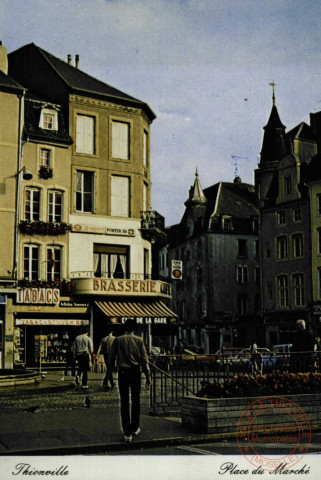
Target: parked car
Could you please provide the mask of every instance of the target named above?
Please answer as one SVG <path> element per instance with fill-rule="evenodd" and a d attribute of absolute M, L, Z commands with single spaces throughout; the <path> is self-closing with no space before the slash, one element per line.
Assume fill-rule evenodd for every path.
<path fill-rule="evenodd" d="M 273 369 L 280 368 L 281 370 L 288 369 L 290 364 L 290 355 L 292 344 L 280 344 L 272 347 L 270 353 L 267 355 L 263 355 L 263 367 L 266 372 Z"/>

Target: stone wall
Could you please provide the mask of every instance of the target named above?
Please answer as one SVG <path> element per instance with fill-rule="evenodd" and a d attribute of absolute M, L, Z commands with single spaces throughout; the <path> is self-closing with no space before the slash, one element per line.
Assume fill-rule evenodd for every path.
<path fill-rule="evenodd" d="M 236 432 L 240 418 L 247 407 L 253 403 L 258 401 L 260 397 L 222 398 L 210 399 L 191 396 L 186 396 L 181 398 L 181 416 L 183 425 L 194 431 L 202 433 L 215 433 Z M 290 400 L 299 406 L 307 416 L 312 427 L 321 426 L 321 394 L 308 394 L 306 395 L 292 395 L 280 397 L 262 397 L 262 401 L 268 402 L 273 398 Z M 281 425 L 291 425 L 295 419 L 295 413 L 291 416 L 283 408 L 267 408 L 260 411 L 260 414 L 253 421 L 258 424 L 264 423 L 272 428 Z"/>

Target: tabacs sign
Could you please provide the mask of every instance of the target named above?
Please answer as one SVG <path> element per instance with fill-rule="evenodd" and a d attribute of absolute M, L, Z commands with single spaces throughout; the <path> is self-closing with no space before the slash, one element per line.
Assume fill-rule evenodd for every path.
<path fill-rule="evenodd" d="M 18 288 L 17 292 L 16 303 L 35 304 L 58 304 L 60 299 L 60 289 L 44 288 Z"/>
<path fill-rule="evenodd" d="M 183 267 L 183 262 L 180 260 L 172 260 L 171 263 L 171 278 L 173 279 L 180 280 L 182 279 Z"/>

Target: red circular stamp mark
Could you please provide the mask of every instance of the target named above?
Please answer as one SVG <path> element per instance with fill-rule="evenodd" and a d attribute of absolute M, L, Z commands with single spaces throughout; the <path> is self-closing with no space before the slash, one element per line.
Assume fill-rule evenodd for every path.
<path fill-rule="evenodd" d="M 236 434 L 238 446 L 241 453 L 250 463 L 256 467 L 266 471 L 278 471 L 283 468 L 289 469 L 299 462 L 308 451 L 311 441 L 311 428 L 309 420 L 306 414 L 298 404 L 289 399 L 277 396 L 260 398 L 251 403 L 243 412 L 240 417 L 238 422 Z M 275 444 L 278 448 L 277 451 L 281 450 L 283 452 L 275 454 Z"/>

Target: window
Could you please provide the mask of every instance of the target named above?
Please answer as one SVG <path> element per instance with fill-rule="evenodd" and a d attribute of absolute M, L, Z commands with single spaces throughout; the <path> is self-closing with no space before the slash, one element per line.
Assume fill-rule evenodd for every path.
<path fill-rule="evenodd" d="M 260 295 L 255 295 L 254 300 L 254 305 L 255 313 L 259 313 L 261 310 L 261 300 Z"/>
<path fill-rule="evenodd" d="M 321 300 L 321 268 L 318 268 L 317 271 L 317 299 L 320 300 Z"/>
<path fill-rule="evenodd" d="M 24 248 L 24 279 L 29 280 L 36 280 L 38 279 L 39 267 L 39 247 L 35 245 L 25 245 Z"/>
<path fill-rule="evenodd" d="M 40 119 L 40 128 L 46 129 L 49 130 L 58 130 L 58 112 L 53 109 L 47 108 L 43 108 L 41 112 Z"/>
<path fill-rule="evenodd" d="M 130 217 L 130 207 L 129 203 L 130 195 L 130 181 L 128 177 L 112 176 L 111 179 L 111 216 Z"/>
<path fill-rule="evenodd" d="M 113 121 L 112 124 L 112 157 L 125 160 L 129 160 L 130 156 L 129 151 L 130 153 L 130 127 L 128 123 Z"/>
<path fill-rule="evenodd" d="M 318 254 L 321 255 L 321 229 L 320 227 L 317 231 L 318 237 Z"/>
<path fill-rule="evenodd" d="M 247 295 L 243 294 L 239 294 L 238 297 L 237 302 L 238 300 L 238 314 L 241 315 L 246 315 L 247 313 Z"/>
<path fill-rule="evenodd" d="M 296 234 L 292 236 L 292 244 L 293 258 L 298 258 L 303 257 L 303 235 L 301 234 Z"/>
<path fill-rule="evenodd" d="M 147 167 L 148 165 L 148 134 L 145 130 L 144 132 L 143 137 L 143 163 L 144 167 Z"/>
<path fill-rule="evenodd" d="M 247 253 L 247 244 L 246 240 L 242 239 L 239 239 L 238 242 L 238 257 L 246 257 Z"/>
<path fill-rule="evenodd" d="M 317 197 L 317 211 L 318 215 L 321 215 L 321 194 L 318 194 Z"/>
<path fill-rule="evenodd" d="M 255 240 L 255 251 L 254 253 L 256 258 L 260 257 L 259 256 L 259 249 L 260 243 L 259 245 L 259 240 Z"/>
<path fill-rule="evenodd" d="M 25 193 L 25 220 L 30 221 L 36 221 L 40 219 L 40 190 L 35 188 L 26 188 Z"/>
<path fill-rule="evenodd" d="M 287 258 L 288 253 L 287 252 L 287 237 L 285 236 L 281 236 L 277 238 L 277 257 L 279 260 L 283 260 Z"/>
<path fill-rule="evenodd" d="M 251 227 L 253 232 L 257 232 L 258 230 L 258 216 L 257 218 L 256 216 L 251 218 Z"/>
<path fill-rule="evenodd" d="M 76 171 L 76 211 L 81 212 L 93 212 L 94 202 L 94 173 L 87 171 Z"/>
<path fill-rule="evenodd" d="M 47 281 L 56 280 L 60 280 L 61 276 L 61 247 L 51 246 L 47 248 L 47 274 L 46 272 Z"/>
<path fill-rule="evenodd" d="M 280 307 L 288 307 L 289 305 L 289 301 L 288 282 L 288 278 L 286 275 L 282 275 L 277 278 L 278 292 L 279 303 Z"/>
<path fill-rule="evenodd" d="M 277 212 L 277 225 L 285 225 L 286 221 L 285 223 L 285 210 L 281 210 Z"/>
<path fill-rule="evenodd" d="M 256 284 L 260 284 L 260 267 L 258 266 L 257 265 L 254 269 L 254 280 Z"/>
<path fill-rule="evenodd" d="M 243 284 L 248 282 L 248 267 L 246 266 L 238 266 L 237 269 L 237 283 Z"/>
<path fill-rule="evenodd" d="M 304 279 L 304 275 L 302 274 L 296 274 L 294 275 L 293 276 L 293 280 L 294 296 L 295 306 L 300 307 L 305 305 L 305 296 Z"/>
<path fill-rule="evenodd" d="M 272 300 L 273 299 L 273 295 L 272 286 L 271 284 L 267 284 L 266 287 L 266 292 L 267 298 L 268 300 Z"/>
<path fill-rule="evenodd" d="M 60 223 L 62 220 L 62 212 L 63 196 L 62 192 L 56 191 L 49 191 L 48 194 L 48 221 L 54 223 Z"/>
<path fill-rule="evenodd" d="M 229 216 L 223 216 L 222 219 L 222 229 L 225 231 L 232 230 L 232 218 Z"/>
<path fill-rule="evenodd" d="M 82 115 L 77 115 L 76 124 L 76 153 L 91 154 L 91 155 L 95 154 L 95 118 L 93 117 Z"/>
<path fill-rule="evenodd" d="M 290 194 L 292 189 L 291 186 L 291 177 L 289 176 L 285 176 L 284 179 L 284 193 L 285 195 L 289 195 Z"/>
<path fill-rule="evenodd" d="M 266 246 L 265 254 L 266 258 L 271 258 L 271 250 L 269 246 Z"/>
<path fill-rule="evenodd" d="M 51 150 L 47 149 L 41 149 L 40 152 L 40 166 L 47 167 L 51 167 Z"/>
<path fill-rule="evenodd" d="M 292 214 L 293 222 L 300 222 L 302 220 L 301 209 L 300 207 L 295 207 L 294 209 L 293 207 Z"/>
<path fill-rule="evenodd" d="M 149 264 L 150 265 L 149 257 L 150 259 L 149 250 L 144 248 L 144 279 L 146 279 L 150 278 L 149 272 L 150 270 Z"/>
<path fill-rule="evenodd" d="M 146 184 L 144 182 L 143 185 L 143 211 L 147 211 L 147 192 L 148 188 Z"/>
<path fill-rule="evenodd" d="M 93 261 L 94 263 L 93 268 L 95 277 L 116 278 L 129 278 L 129 259 L 128 248 L 125 246 L 115 246 L 100 244 L 94 244 L 94 256 Z"/>

